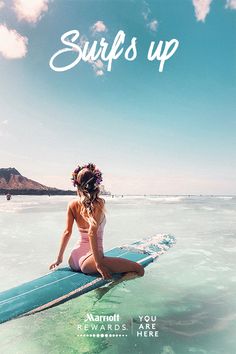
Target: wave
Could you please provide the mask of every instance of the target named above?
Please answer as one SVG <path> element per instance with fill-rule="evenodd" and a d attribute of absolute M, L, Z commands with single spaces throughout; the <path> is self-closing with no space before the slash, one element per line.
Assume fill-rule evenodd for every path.
<path fill-rule="evenodd" d="M 233 196 L 216 196 L 217 199 L 229 200 L 233 199 Z"/>
<path fill-rule="evenodd" d="M 204 206 L 200 209 L 208 211 L 213 211 L 217 209 L 210 207 Z"/>
<path fill-rule="evenodd" d="M 168 202 L 172 203 L 175 202 L 173 203 L 179 202 L 189 197 L 183 196 L 154 196 L 152 197 L 147 197 L 148 200 L 155 201 L 165 202 L 169 203 Z"/>
<path fill-rule="evenodd" d="M 121 246 L 121 248 L 137 253 L 142 253 L 150 255 L 154 258 L 156 258 L 165 252 L 176 243 L 176 239 L 173 235 L 167 234 L 156 234 L 156 235 L 137 241 L 131 244 L 125 244 Z"/>
<path fill-rule="evenodd" d="M 40 204 L 39 202 L 27 201 L 24 202 L 20 201 L 16 202 L 12 201 L 7 201 L 9 202 L 4 202 L 0 204 L 0 212 L 3 212 L 12 213 L 21 211 L 25 209 L 29 209 L 36 206 L 39 206 Z"/>

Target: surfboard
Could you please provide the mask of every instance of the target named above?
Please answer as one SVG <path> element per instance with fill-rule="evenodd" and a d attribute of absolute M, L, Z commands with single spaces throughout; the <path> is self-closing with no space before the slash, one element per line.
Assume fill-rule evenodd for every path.
<path fill-rule="evenodd" d="M 45 275 L 0 293 L 0 323 L 19 317 L 32 314 L 61 304 L 71 299 L 93 290 L 113 281 L 121 278 L 124 273 L 116 273 L 112 275 L 112 279 L 105 280 L 99 275 L 87 275 L 81 272 L 75 272 L 69 267 L 63 267 L 52 271 Z M 139 263 L 145 267 L 158 258 L 162 254 L 166 252 L 170 247 L 174 245 L 176 241 L 174 235 L 158 234 L 157 235 L 117 247 L 111 249 L 105 252 L 105 256 L 123 258 L 125 258 Z"/>

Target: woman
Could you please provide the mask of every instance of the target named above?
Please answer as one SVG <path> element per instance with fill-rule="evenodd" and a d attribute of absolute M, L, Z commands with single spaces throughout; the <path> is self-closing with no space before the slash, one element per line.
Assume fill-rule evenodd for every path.
<path fill-rule="evenodd" d="M 78 200 L 72 200 L 68 205 L 66 227 L 63 233 L 59 253 L 56 261 L 50 265 L 49 269 L 53 269 L 63 261 L 63 256 L 64 252 L 72 233 L 73 222 L 76 221 L 81 237 L 73 249 L 68 262 L 71 268 L 75 271 L 81 271 L 86 274 L 100 273 L 104 279 L 112 279 L 111 274 L 128 272 L 127 276 L 121 279 L 128 279 L 134 276 L 144 276 L 144 268 L 138 263 L 122 258 L 110 257 L 104 256 L 103 249 L 103 232 L 106 221 L 105 213 L 105 200 L 99 197 L 100 190 L 99 186 L 102 180 L 102 174 L 92 162 L 88 164 L 78 168 L 74 171 L 72 179 L 77 188 Z"/>

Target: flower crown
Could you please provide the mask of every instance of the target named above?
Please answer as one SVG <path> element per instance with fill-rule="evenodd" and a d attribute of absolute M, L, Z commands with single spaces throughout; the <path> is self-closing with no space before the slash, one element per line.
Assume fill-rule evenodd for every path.
<path fill-rule="evenodd" d="M 78 166 L 74 171 L 72 174 L 72 178 L 71 179 L 73 183 L 74 187 L 79 185 L 78 181 L 77 180 L 77 176 L 80 171 L 85 168 L 89 169 L 90 171 L 94 173 L 94 176 L 89 179 L 86 183 L 85 187 L 88 187 L 88 183 L 95 177 L 96 177 L 95 185 L 99 185 L 102 181 L 102 175 L 101 171 L 97 168 L 96 167 L 93 163 L 90 163 L 82 166 Z"/>

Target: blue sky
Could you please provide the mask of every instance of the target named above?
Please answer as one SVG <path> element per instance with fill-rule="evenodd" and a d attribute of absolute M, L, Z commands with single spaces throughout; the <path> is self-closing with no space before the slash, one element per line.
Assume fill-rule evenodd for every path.
<path fill-rule="evenodd" d="M 235 60 L 236 0 L 206 0 L 100 1 L 33 0 L 31 8 L 27 8 L 26 0 L 2 0 L 0 4 L 0 140 L 1 148 L 0 155 L 1 167 L 15 167 L 24 175 L 48 185 L 63 188 L 71 188 L 70 173 L 78 163 L 95 162 L 102 171 L 106 188 L 114 193 L 149 194 L 236 194 L 235 81 L 236 64 Z M 83 40 L 94 41 L 104 37 L 111 46 L 118 31 L 123 30 L 126 35 L 124 48 L 128 47 L 133 36 L 137 38 L 137 59 L 129 62 L 122 56 L 113 62 L 112 71 L 108 73 L 105 62 L 91 63 L 82 62 L 72 69 L 61 73 L 53 71 L 49 66 L 50 57 L 64 46 L 60 41 L 61 35 L 70 30 L 79 30 Z M 166 41 L 175 38 L 180 42 L 177 51 L 165 64 L 163 72 L 159 72 L 159 62 L 148 62 L 146 55 L 151 41 Z M 71 53 L 59 62 L 68 63 L 76 53 Z"/>

